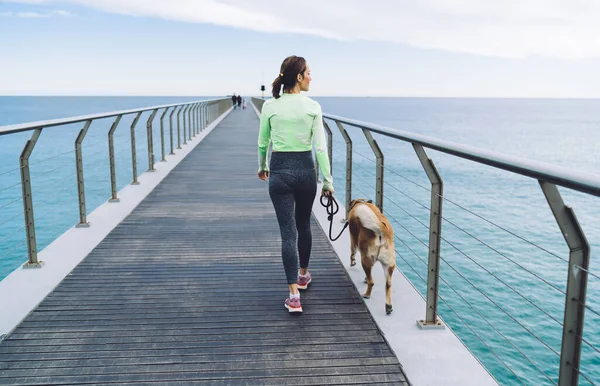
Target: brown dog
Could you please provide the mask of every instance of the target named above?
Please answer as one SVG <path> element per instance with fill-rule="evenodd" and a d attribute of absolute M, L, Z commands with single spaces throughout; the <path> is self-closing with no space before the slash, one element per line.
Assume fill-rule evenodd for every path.
<path fill-rule="evenodd" d="M 392 277 L 395 267 L 395 258 L 394 235 L 393 229 L 388 220 L 374 204 L 364 199 L 356 199 L 351 202 L 348 218 L 351 242 L 351 267 L 356 264 L 355 256 L 357 248 L 360 250 L 362 266 L 366 275 L 367 290 L 362 296 L 367 299 L 370 298 L 374 283 L 371 272 L 373 266 L 378 261 L 382 264 L 386 280 L 386 314 L 391 314 L 393 310 L 391 294 L 392 286 Z"/>

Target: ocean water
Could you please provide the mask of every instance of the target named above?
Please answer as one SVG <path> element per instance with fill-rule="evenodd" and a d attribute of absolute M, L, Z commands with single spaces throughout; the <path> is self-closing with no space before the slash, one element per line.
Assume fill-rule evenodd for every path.
<path fill-rule="evenodd" d="M 557 381 L 569 252 L 537 181 L 426 149 L 444 181 L 444 187 L 439 312 L 444 320 L 502 385 L 551 385 Z M 380 98 L 333 98 L 316 98 L 326 112 L 390 127 L 584 171 L 600 174 L 600 100 Z M 398 268 L 423 295 L 425 291 L 430 195 L 430 184 L 410 144 L 374 135 L 385 156 L 384 210 L 395 229 Z M 38 246 L 40 250 L 78 221 L 78 210 L 74 156 L 74 140 L 82 125 L 72 125 L 43 132 L 30 159 Z M 600 263 L 597 251 L 600 246 L 600 199 L 559 187 L 566 204 L 572 206 L 591 246 L 591 262 L 588 283 L 580 384 L 600 381 L 600 278 Z M 18 156 L 30 133 L 0 136 L 0 279 L 26 261 Z M 0 125 L 201 99 L 205 98 L 104 98 L 0 97 Z M 110 198 L 110 179 L 108 169 L 107 132 L 111 119 L 94 122 L 83 144 L 87 213 Z M 348 127 L 354 143 L 353 197 L 375 198 L 375 158 L 360 129 Z M 123 118 L 115 134 L 116 163 L 118 190 L 127 185 L 132 177 L 129 135 L 131 116 Z M 337 196 L 343 202 L 345 183 L 345 144 L 335 124 L 329 122 L 334 134 L 333 173 Z M 145 123 L 150 113 L 144 113 L 137 127 L 138 175 L 147 170 Z M 154 120 L 155 157 L 160 158 L 159 119 Z"/>

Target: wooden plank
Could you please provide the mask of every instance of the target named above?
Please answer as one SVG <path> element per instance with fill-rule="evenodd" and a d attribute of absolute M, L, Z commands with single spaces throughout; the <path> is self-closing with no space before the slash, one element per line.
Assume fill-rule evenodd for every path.
<path fill-rule="evenodd" d="M 305 360 L 337 359 L 383 358 L 388 358 L 394 364 L 398 360 L 387 350 L 373 347 L 363 349 L 359 351 L 341 351 L 303 352 L 269 353 L 259 353 L 208 355 L 192 355 L 154 356 L 126 357 L 118 356 L 107 358 L 89 358 L 53 360 L 41 360 L 34 362 L 17 361 L 13 362 L 0 362 L 0 369 L 34 369 L 50 367 L 87 367 L 147 365 L 156 364 L 183 363 L 202 363 L 254 361 L 282 361 Z"/>
<path fill-rule="evenodd" d="M 362 366 L 397 365 L 398 361 L 394 358 L 389 357 L 385 358 L 363 358 L 325 359 L 327 358 L 283 361 L 249 361 L 244 359 L 237 361 L 232 360 L 225 362 L 201 362 L 181 363 L 177 360 L 166 363 L 153 363 L 149 364 L 137 363 L 133 365 L 113 364 L 102 366 L 77 366 L 78 375 L 117 374 L 140 374 L 154 372 L 166 373 L 171 372 L 208 372 L 253 370 L 257 368 L 266 369 L 286 369 L 309 368 L 343 367 Z M 61 376 L 70 373 L 70 369 L 63 367 L 47 367 L 42 369 L 38 369 L 35 374 L 36 377 L 46 377 Z M 0 381 L 7 378 L 26 377 L 31 375 L 29 369 L 8 369 L 0 372 Z"/>
<path fill-rule="evenodd" d="M 180 365 L 173 365 L 171 370 L 160 372 L 154 372 L 152 366 L 145 367 L 142 373 L 132 372 L 121 374 L 105 374 L 100 368 L 97 374 L 84 375 L 79 373 L 80 368 L 74 369 L 63 368 L 64 375 L 16 377 L 12 378 L 22 382 L 16 382 L 15 384 L 31 383 L 42 384 L 50 384 L 111 382 L 119 383 L 126 382 L 132 382 L 174 380 L 189 381 L 193 380 L 254 379 L 256 383 L 258 378 L 277 377 L 286 374 L 293 375 L 289 378 L 294 378 L 298 381 L 310 376 L 331 377 L 345 376 L 346 381 L 356 376 L 361 376 L 380 381 L 393 374 L 398 381 L 403 381 L 401 375 L 395 372 L 397 365 L 385 365 L 365 366 L 361 365 L 349 366 L 319 367 L 307 367 L 297 368 L 293 366 L 295 361 L 289 362 L 278 362 L 285 366 L 281 368 L 273 369 L 257 366 L 250 370 L 231 370 L 226 368 L 203 372 L 192 369 L 182 369 Z M 71 372 L 71 375 L 66 375 L 67 371 Z"/>
<path fill-rule="evenodd" d="M 162 357 L 194 356 L 203 355 L 237 355 L 260 354 L 281 354 L 293 352 L 314 353 L 354 351 L 356 352 L 364 350 L 380 350 L 383 356 L 388 356 L 389 354 L 384 354 L 387 347 L 378 343 L 342 343 L 340 342 L 332 345 L 317 345 L 298 343 L 294 344 L 294 350 L 290 350 L 290 347 L 284 344 L 277 346 L 264 346 L 260 347 L 252 346 L 220 347 L 208 347 L 201 350 L 185 348 L 156 350 L 115 350 L 95 351 L 61 352 L 50 352 L 36 356 L 36 361 L 31 361 L 31 354 L 12 354 L 9 356 L 3 356 L 1 363 L 14 363 L 22 361 L 32 364 L 45 361 L 50 361 L 80 359 L 125 358 Z"/>
<path fill-rule="evenodd" d="M 374 384 L 409 385 L 402 374 L 371 374 L 367 375 L 361 374 L 339 375 L 339 374 L 315 376 L 309 375 L 299 375 L 295 372 L 293 376 L 275 377 L 250 377 L 245 375 L 239 377 L 200 379 L 193 374 L 158 374 L 153 377 L 126 377 L 122 376 L 90 377 L 78 377 L 42 378 L 33 377 L 24 379 L 20 378 L 14 385 L 40 385 L 89 384 L 103 386 L 146 384 L 157 385 L 232 385 L 249 386 L 262 385 L 266 386 L 301 385 L 369 385 Z M 99 378 L 107 378 L 108 383 L 98 382 Z"/>
<path fill-rule="evenodd" d="M 266 184 L 256 178 L 256 141 L 258 120 L 251 110 L 235 110 L 117 227 L 90 254 L 0 345 L 0 384 L 231 384 L 408 384 L 401 367 L 350 281 L 321 229 L 312 221 L 313 245 L 310 269 L 314 279 L 308 290 L 302 292 L 303 315 L 289 315 L 282 304 L 288 292 L 280 255 L 280 235 Z"/>

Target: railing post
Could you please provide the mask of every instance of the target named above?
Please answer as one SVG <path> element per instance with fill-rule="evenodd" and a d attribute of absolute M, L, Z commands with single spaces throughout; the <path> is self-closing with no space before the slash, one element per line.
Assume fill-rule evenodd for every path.
<path fill-rule="evenodd" d="M 161 144 L 161 162 L 166 162 L 165 155 L 165 150 L 164 129 L 164 119 L 170 107 L 167 107 L 161 116 L 160 120 L 160 124 Z"/>
<path fill-rule="evenodd" d="M 155 170 L 154 166 L 153 143 L 153 139 L 152 124 L 158 110 L 154 109 L 151 114 L 147 121 L 146 128 L 147 126 L 147 131 L 148 153 L 148 172 L 154 172 Z"/>
<path fill-rule="evenodd" d="M 188 114 L 188 140 L 191 141 L 192 139 L 192 113 L 193 105 L 189 105 L 188 108 L 187 112 Z"/>
<path fill-rule="evenodd" d="M 194 136 L 198 135 L 199 133 L 199 113 L 200 103 L 198 103 L 195 105 L 194 114 L 194 119 L 195 123 L 194 128 Z"/>
<path fill-rule="evenodd" d="M 186 145 L 187 143 L 187 131 L 186 118 L 187 110 L 189 109 L 189 105 L 185 105 L 187 106 L 183 107 L 183 132 L 182 130 L 183 138 L 183 145 Z"/>
<path fill-rule="evenodd" d="M 169 127 L 170 143 L 170 151 L 169 155 L 174 155 L 174 151 L 173 134 L 173 115 L 174 115 L 176 111 L 178 106 L 175 106 L 169 116 L 170 128 Z"/>
<path fill-rule="evenodd" d="M 92 120 L 87 120 L 78 135 L 75 142 L 77 182 L 79 206 L 80 221 L 76 226 L 77 228 L 84 227 L 88 227 L 91 225 L 87 222 L 86 209 L 85 194 L 84 179 L 82 155 L 82 142 L 86 135 Z"/>
<path fill-rule="evenodd" d="M 204 118 L 205 128 L 208 127 L 209 123 L 208 118 L 209 120 L 208 113 L 209 112 L 208 110 L 209 102 L 206 102 L 204 108 Z"/>
<path fill-rule="evenodd" d="M 346 143 L 346 200 L 345 198 L 346 214 L 345 219 L 347 219 L 350 211 L 350 204 L 352 200 L 352 151 L 352 142 L 351 138 L 343 126 L 341 122 L 336 121 L 338 128 Z"/>
<path fill-rule="evenodd" d="M 195 125 L 196 121 L 195 118 L 195 114 L 196 104 L 194 104 L 191 106 L 190 113 L 191 119 L 190 132 L 191 136 L 190 139 L 194 137 L 195 137 Z"/>
<path fill-rule="evenodd" d="M 425 151 L 421 145 L 413 144 L 413 147 L 431 183 L 431 194 L 430 215 L 429 238 L 428 267 L 427 282 L 426 316 L 425 320 L 420 320 L 416 322 L 420 328 L 445 328 L 444 324 L 438 318 L 438 303 L 440 264 L 441 234 L 442 220 L 442 210 L 443 182 L 433 162 L 427 155 Z"/>
<path fill-rule="evenodd" d="M 28 252 L 28 262 L 23 265 L 23 268 L 39 268 L 43 266 L 43 261 L 38 261 L 35 229 L 34 214 L 29 165 L 29 158 L 42 131 L 42 127 L 34 131 L 31 137 L 26 143 L 20 156 L 20 167 L 22 191 L 22 198 L 24 209 L 24 218 L 25 222 Z"/>
<path fill-rule="evenodd" d="M 363 128 L 362 130 L 364 134 L 376 157 L 376 205 L 380 210 L 383 213 L 384 171 L 384 158 L 383 154 L 378 145 L 376 141 L 372 136 L 369 130 Z"/>
<path fill-rule="evenodd" d="M 133 181 L 130 183 L 133 185 L 139 185 L 137 177 L 137 160 L 136 155 L 135 132 L 135 128 L 141 116 L 142 112 L 138 112 L 132 123 L 130 130 L 131 141 L 132 153 L 132 165 Z"/>
<path fill-rule="evenodd" d="M 589 268 L 590 246 L 572 208 L 564 204 L 556 185 L 539 180 L 539 183 L 566 242 L 570 250 L 568 266 L 568 274 L 561 351 L 558 386 L 574 386 L 578 385 L 580 358 L 583 335 L 584 319 L 587 283 L 587 272 Z"/>
<path fill-rule="evenodd" d="M 180 107 L 177 113 L 177 149 L 181 149 L 181 142 L 180 137 L 181 139 L 180 126 L 180 115 L 183 109 L 183 106 L 178 106 Z"/>
<path fill-rule="evenodd" d="M 119 115 L 115 120 L 112 125 L 108 133 L 109 153 L 109 161 L 111 184 L 111 197 L 108 202 L 118 202 L 120 201 L 117 196 L 116 168 L 115 166 L 114 143 L 114 133 L 123 115 Z"/>
<path fill-rule="evenodd" d="M 192 104 L 190 110 L 190 123 L 191 121 L 190 130 L 190 141 L 194 136 L 195 138 L 195 114 L 196 104 Z"/>
<path fill-rule="evenodd" d="M 205 109 L 207 102 L 202 102 L 201 105 L 199 114 L 200 116 L 200 124 L 201 130 L 204 130 L 205 126 L 206 128 L 205 122 L 206 118 Z"/>
<path fill-rule="evenodd" d="M 204 102 L 202 102 L 199 110 L 199 114 L 200 130 L 203 131 L 205 127 L 204 118 L 204 107 L 206 103 Z"/>
<path fill-rule="evenodd" d="M 209 101 L 206 106 L 206 126 L 208 127 L 210 125 L 211 113 L 211 106 Z"/>
<path fill-rule="evenodd" d="M 200 124 L 199 115 L 200 103 L 198 103 L 196 104 L 195 113 L 195 133 L 197 136 L 200 132 Z"/>
<path fill-rule="evenodd" d="M 200 125 L 202 132 L 205 128 L 205 111 L 206 102 L 202 102 L 204 103 L 201 103 L 200 114 Z"/>

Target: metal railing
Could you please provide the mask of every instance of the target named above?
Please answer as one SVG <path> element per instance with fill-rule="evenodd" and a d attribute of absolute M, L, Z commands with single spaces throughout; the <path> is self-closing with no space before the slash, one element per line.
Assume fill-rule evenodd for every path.
<path fill-rule="evenodd" d="M 38 247 L 36 236 L 33 196 L 36 191 L 32 189 L 32 179 L 29 160 L 42 132 L 58 127 L 78 123 L 84 123 L 74 142 L 79 218 L 76 227 L 90 227 L 87 220 L 85 179 L 83 167 L 84 154 L 82 144 L 92 123 L 98 119 L 115 118 L 107 134 L 107 138 L 110 178 L 110 198 L 107 202 L 118 203 L 116 174 L 114 134 L 122 118 L 128 115 L 135 115 L 129 131 L 129 138 L 131 143 L 132 179 L 131 184 L 135 185 L 139 184 L 137 166 L 136 127 L 143 113 L 150 112 L 146 125 L 148 172 L 155 172 L 155 164 L 153 123 L 158 112 L 162 111 L 160 118 L 160 162 L 167 162 L 166 153 L 167 140 L 165 136 L 165 119 L 170 110 L 168 126 L 169 155 L 175 154 L 175 149 L 181 149 L 181 140 L 185 144 L 202 131 L 215 120 L 232 107 L 229 98 L 216 99 L 156 106 L 60 119 L 51 120 L 4 126 L 0 126 L 0 137 L 23 132 L 33 132 L 20 154 L 20 183 L 22 192 L 23 210 L 25 225 L 16 232 L 25 230 L 28 258 L 23 268 L 41 267 L 44 263 L 38 259 Z M 68 151 L 35 163 L 39 163 L 72 152 Z M 1 209 L 19 200 L 16 199 L 0 207 Z M 6 223 L 16 217 L 16 215 L 2 223 Z M 176 123 L 173 119 L 176 112 Z M 58 182 L 62 182 L 65 178 L 61 178 Z M 4 238 L 8 239 L 12 234 Z"/>
<path fill-rule="evenodd" d="M 438 301 L 442 300 L 450 310 L 454 311 L 439 294 L 440 279 L 449 287 L 553 384 L 564 386 L 578 385 L 580 375 L 592 384 L 595 384 L 581 372 L 580 365 L 581 350 L 584 343 L 600 354 L 600 350 L 583 338 L 584 315 L 586 309 L 600 316 L 598 312 L 586 304 L 586 290 L 589 276 L 600 277 L 589 270 L 590 246 L 572 208 L 565 204 L 557 186 L 563 187 L 594 196 L 600 196 L 600 175 L 573 171 L 565 168 L 476 148 L 329 114 L 323 114 L 323 124 L 328 136 L 328 149 L 330 161 L 333 156 L 333 133 L 327 121 L 335 123 L 345 143 L 346 176 L 345 201 L 347 216 L 353 195 L 353 168 L 358 166 L 353 160 L 354 153 L 375 163 L 375 173 L 361 167 L 361 172 L 375 178 L 375 204 L 383 212 L 384 206 L 384 185 L 404 194 L 397 186 L 385 182 L 384 155 L 373 134 L 379 135 L 411 144 L 430 183 L 429 188 L 407 179 L 430 193 L 430 203 L 429 207 L 409 197 L 408 198 L 429 212 L 429 225 L 423 222 L 406 210 L 399 208 L 429 231 L 429 242 L 422 241 L 407 228 L 402 227 L 428 249 L 427 259 L 421 259 L 416 252 L 400 239 L 427 269 L 426 275 L 419 274 L 419 270 L 408 264 L 421 280 L 426 283 L 426 307 L 425 318 L 416 322 L 422 328 L 444 328 L 438 317 Z M 500 228 L 532 245 L 553 255 L 569 265 L 566 275 L 566 292 L 531 270 L 467 232 L 467 235 L 485 245 L 564 295 L 565 304 L 562 322 L 522 295 L 511 286 L 442 236 L 442 222 L 457 226 L 442 215 L 443 201 L 447 201 L 489 222 L 488 220 L 450 200 L 443 193 L 443 181 L 432 160 L 426 152 L 426 148 L 537 180 L 570 251 L 568 258 L 564 258 L 526 240 L 506 229 Z M 442 240 L 458 251 L 464 258 L 469 259 L 562 327 L 561 349 L 559 353 L 542 340 L 475 285 L 449 262 L 440 255 Z M 440 275 L 440 260 L 444 261 L 453 271 L 560 358 L 558 384 L 507 338 Z M 375 159 L 360 154 L 353 147 L 353 139 L 344 125 L 361 130 L 373 153 Z M 252 97 L 252 101 L 260 112 L 264 100 Z M 520 382 L 524 384 L 520 377 L 492 352 Z M 477 336 L 475 331 L 455 312 L 457 317 Z M 393 170 L 387 170 L 395 175 L 406 178 Z M 480 341 L 491 350 L 484 338 Z"/>

